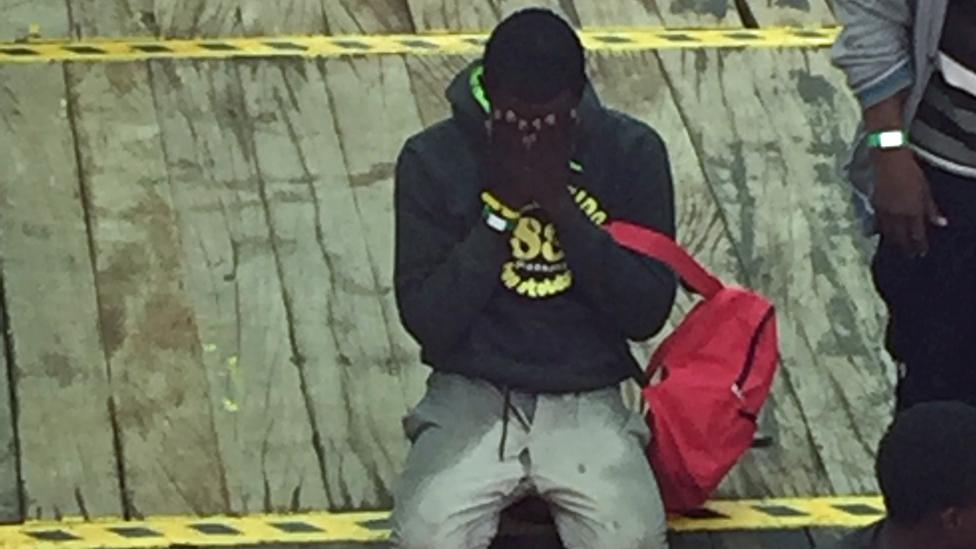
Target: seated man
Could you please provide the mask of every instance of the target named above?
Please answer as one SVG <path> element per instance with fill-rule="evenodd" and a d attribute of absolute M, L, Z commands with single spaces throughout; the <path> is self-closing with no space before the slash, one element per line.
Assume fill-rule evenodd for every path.
<path fill-rule="evenodd" d="M 976 545 L 976 409 L 965 404 L 949 402 L 921 403 L 898 416 L 881 443 L 876 468 L 888 515 L 886 520 L 854 534 L 840 543 L 838 549 L 973 549 Z"/>
<path fill-rule="evenodd" d="M 529 493 L 548 501 L 563 544 L 572 549 L 658 549 L 666 547 L 666 522 L 657 484 L 643 452 L 651 436 L 642 417 L 625 408 L 619 384 L 640 373 L 627 341 L 647 339 L 663 328 L 675 298 L 676 279 L 668 267 L 620 248 L 600 226 L 611 220 L 626 220 L 674 235 L 674 205 L 669 163 L 663 140 L 647 125 L 601 105 L 586 78 L 582 45 L 572 28 L 552 12 L 532 8 L 507 18 L 492 33 L 483 58 L 459 74 L 447 90 L 454 116 L 408 139 L 399 157 L 396 172 L 396 293 L 402 322 L 421 345 L 423 361 L 433 368 L 425 396 L 403 422 L 412 445 L 403 475 L 395 491 L 393 538 L 399 548 L 484 549 L 495 535 L 502 509 Z"/>

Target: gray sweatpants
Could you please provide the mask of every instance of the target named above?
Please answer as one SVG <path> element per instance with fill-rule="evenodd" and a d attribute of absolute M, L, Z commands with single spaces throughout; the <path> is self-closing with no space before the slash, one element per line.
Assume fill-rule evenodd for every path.
<path fill-rule="evenodd" d="M 642 417 L 625 408 L 619 386 L 586 393 L 558 395 L 511 393 L 510 419 L 504 422 L 504 393 L 489 383 L 452 374 L 434 373 L 429 379 L 426 395 L 404 420 L 405 431 L 412 444 L 404 472 L 394 491 L 393 546 L 405 549 L 486 549 L 497 531 L 501 511 L 515 500 L 534 492 L 549 502 L 561 539 L 568 549 L 666 549 L 666 518 L 656 481 L 643 451 L 651 435 Z"/>

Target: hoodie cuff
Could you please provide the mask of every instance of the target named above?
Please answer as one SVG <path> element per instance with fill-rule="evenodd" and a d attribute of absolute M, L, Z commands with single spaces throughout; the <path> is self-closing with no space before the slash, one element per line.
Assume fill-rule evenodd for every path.
<path fill-rule="evenodd" d="M 499 267 L 505 260 L 508 254 L 509 246 L 505 235 L 492 230 L 483 223 L 479 221 L 466 238 L 460 245 L 460 253 L 461 263 L 467 271 L 475 273 L 498 272 Z"/>
<path fill-rule="evenodd" d="M 854 94 L 864 110 L 868 109 L 910 87 L 913 83 L 914 77 L 909 61 L 905 60 L 886 71 L 880 76 L 854 90 Z"/>

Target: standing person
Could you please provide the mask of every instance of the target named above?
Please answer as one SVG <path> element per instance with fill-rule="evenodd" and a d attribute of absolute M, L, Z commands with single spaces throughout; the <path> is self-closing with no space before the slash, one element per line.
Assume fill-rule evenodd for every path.
<path fill-rule="evenodd" d="M 850 86 L 863 108 L 864 119 L 849 169 L 865 220 L 882 235 L 872 266 L 875 284 L 890 311 L 885 347 L 899 365 L 897 410 L 930 400 L 961 400 L 976 405 L 976 270 L 976 39 L 976 2 L 964 0 L 836 0 L 837 13 L 845 27 L 834 49 L 835 63 L 845 71 Z"/>
<path fill-rule="evenodd" d="M 976 545 L 976 424 L 976 408 L 957 402 L 932 402 L 919 404 L 898 416 L 883 439 L 877 456 L 876 471 L 888 514 L 885 520 L 850 535 L 835 549 L 973 549 Z"/>
<path fill-rule="evenodd" d="M 665 145 L 651 127 L 601 105 L 586 77 L 582 45 L 570 25 L 550 11 L 532 9 L 513 14 L 493 30 L 482 59 L 458 74 L 446 91 L 454 115 L 407 140 L 397 162 L 395 207 L 396 223 L 395 286 L 402 323 L 421 345 L 423 361 L 433 368 L 424 398 L 403 421 L 412 446 L 394 496 L 393 541 L 402 548 L 470 549 L 487 547 L 497 530 L 501 510 L 529 493 L 547 500 L 563 543 L 570 549 L 658 549 L 666 547 L 666 519 L 657 485 L 644 452 L 651 436 L 643 418 L 624 407 L 620 383 L 640 372 L 627 341 L 648 339 L 663 327 L 675 298 L 676 278 L 666 266 L 619 247 L 600 226 L 611 219 L 629 220 L 671 235 L 675 232 L 672 181 Z"/>

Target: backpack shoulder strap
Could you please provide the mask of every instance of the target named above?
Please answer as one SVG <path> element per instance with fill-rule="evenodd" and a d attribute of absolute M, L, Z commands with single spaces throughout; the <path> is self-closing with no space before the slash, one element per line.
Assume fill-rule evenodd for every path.
<path fill-rule="evenodd" d="M 722 282 L 699 263 L 687 252 L 671 238 L 665 235 L 644 227 L 624 222 L 611 222 L 607 229 L 618 244 L 639 253 L 661 261 L 671 267 L 686 284 L 693 290 L 707 299 L 718 293 L 724 286 Z"/>

